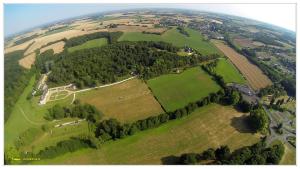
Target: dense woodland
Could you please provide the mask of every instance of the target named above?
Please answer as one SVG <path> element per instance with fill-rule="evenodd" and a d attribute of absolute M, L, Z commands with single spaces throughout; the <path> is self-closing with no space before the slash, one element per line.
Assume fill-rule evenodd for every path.
<path fill-rule="evenodd" d="M 33 75 L 35 71 L 35 69 L 28 70 L 20 66 L 18 62 L 23 56 L 24 51 L 17 51 L 6 54 L 5 53 L 4 62 L 4 72 L 5 70 L 4 79 L 4 115 L 5 123 L 9 117 L 11 113 L 12 109 L 25 88 L 28 84 L 29 80 Z"/>
<path fill-rule="evenodd" d="M 114 82 L 121 77 L 132 74 L 136 74 L 145 79 L 148 79 L 162 74 L 169 73 L 176 68 L 182 67 L 193 66 L 203 61 L 218 57 L 217 55 L 209 56 L 199 56 L 184 57 L 178 56 L 175 52 L 179 50 L 179 48 L 175 47 L 168 43 L 158 42 L 121 42 L 112 44 L 99 48 L 93 48 L 93 49 L 77 51 L 69 54 L 62 55 L 57 59 L 52 67 L 52 72 L 49 77 L 49 82 L 56 85 L 75 83 L 78 88 L 95 86 L 99 84 L 102 84 Z"/>
<path fill-rule="evenodd" d="M 183 164 L 183 165 L 203 163 L 207 164 L 220 165 L 258 165 L 275 164 L 279 164 L 282 157 L 285 149 L 282 143 L 277 144 L 267 147 L 264 139 L 259 142 L 251 146 L 246 146 L 231 152 L 229 146 L 221 146 L 216 149 L 210 148 L 206 150 L 201 153 L 189 153 L 183 154 L 179 157 L 168 157 L 172 159 L 172 163 L 170 163 L 171 160 L 165 162 L 166 164 Z M 168 159 L 167 157 L 163 159 Z"/>

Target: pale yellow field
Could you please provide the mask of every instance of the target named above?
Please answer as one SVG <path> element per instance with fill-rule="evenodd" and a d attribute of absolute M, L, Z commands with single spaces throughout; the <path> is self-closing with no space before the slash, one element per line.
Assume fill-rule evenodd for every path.
<path fill-rule="evenodd" d="M 65 42 L 63 41 L 61 41 L 53 44 L 40 49 L 40 53 L 42 53 L 50 49 L 53 49 L 55 55 L 56 54 L 62 52 L 64 49 Z"/>
<path fill-rule="evenodd" d="M 30 69 L 32 65 L 33 64 L 34 64 L 36 57 L 36 56 L 35 52 L 32 53 L 19 60 L 19 64 L 23 67 L 27 69 Z"/>

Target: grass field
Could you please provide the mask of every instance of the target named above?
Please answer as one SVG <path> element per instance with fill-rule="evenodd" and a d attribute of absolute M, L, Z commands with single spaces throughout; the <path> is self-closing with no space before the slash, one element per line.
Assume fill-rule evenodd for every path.
<path fill-rule="evenodd" d="M 214 40 L 213 42 L 230 60 L 240 71 L 244 76 L 248 82 L 252 89 L 256 90 L 256 91 L 267 86 L 272 84 L 271 80 L 255 65 L 250 62 L 246 57 L 238 53 L 233 49 L 226 45 L 224 41 Z"/>
<path fill-rule="evenodd" d="M 218 60 L 218 63 L 216 67 L 216 73 L 224 78 L 225 83 L 233 83 L 246 84 L 246 81 L 240 73 L 236 68 L 229 60 L 222 58 Z"/>
<path fill-rule="evenodd" d="M 195 49 L 200 52 L 200 53 L 205 55 L 212 54 L 216 53 L 221 54 L 217 48 L 211 43 L 207 41 L 204 40 L 203 37 L 200 32 L 187 28 L 184 29 L 189 33 L 190 36 L 188 37 L 180 33 L 176 28 L 172 28 L 161 35 L 149 34 L 144 34 L 140 32 L 127 32 L 122 35 L 118 40 L 119 41 L 162 41 L 167 42 L 179 47 L 184 47 L 184 45 L 187 45 Z"/>
<path fill-rule="evenodd" d="M 23 132 L 29 128 L 35 127 L 39 128 L 42 125 L 48 122 L 44 118 L 45 114 L 47 113 L 49 108 L 56 104 L 67 105 L 71 103 L 72 97 L 69 97 L 63 100 L 58 101 L 54 101 L 48 104 L 44 105 L 38 105 L 39 97 L 35 97 L 30 100 L 27 100 L 26 97 L 31 93 L 34 86 L 35 81 L 35 77 L 32 77 L 29 82 L 28 86 L 25 89 L 21 96 L 20 96 L 13 109 L 10 117 L 6 123 L 4 128 L 5 145 L 12 145 L 14 141 L 19 135 L 19 134 Z"/>
<path fill-rule="evenodd" d="M 170 74 L 164 75 L 148 80 L 147 83 L 158 100 L 165 109 L 167 111 L 172 111 L 176 109 L 181 108 L 187 105 L 188 103 L 196 101 L 200 99 L 209 95 L 210 93 L 218 91 L 220 88 L 212 78 L 205 72 L 199 67 L 195 67 L 186 70 L 179 74 Z"/>
<path fill-rule="evenodd" d="M 56 145 L 57 142 L 64 140 L 66 140 L 74 136 L 77 136 L 81 134 L 85 134 L 89 132 L 88 128 L 88 124 L 86 121 L 82 121 L 77 125 L 71 125 L 60 127 L 53 127 L 48 131 L 43 133 L 43 135 L 36 139 L 29 145 L 25 147 L 22 148 L 22 151 L 31 151 L 35 153 L 39 153 L 38 152 L 46 147 L 52 146 Z M 68 122 L 76 120 L 75 118 L 68 118 L 62 120 L 58 122 L 50 122 L 51 126 L 53 126 L 56 124 L 61 124 L 65 122 Z"/>
<path fill-rule="evenodd" d="M 130 122 L 146 118 L 153 115 L 156 115 L 163 112 L 163 111 L 160 105 L 155 99 L 145 83 L 138 79 L 131 79 L 131 80 L 112 86 L 93 90 L 76 94 L 76 98 L 83 102 L 88 103 L 97 107 L 104 114 L 104 118 L 115 118 L 122 122 Z"/>
<path fill-rule="evenodd" d="M 296 165 L 296 153 L 295 149 L 292 149 L 285 145 L 285 151 L 284 156 L 283 156 L 281 161 L 280 164 L 285 165 Z"/>
<path fill-rule="evenodd" d="M 100 39 L 96 39 L 88 41 L 80 45 L 69 48 L 68 47 L 68 52 L 73 52 L 79 50 L 92 48 L 96 47 L 100 47 L 107 44 L 107 39 L 105 38 L 98 38 Z"/>
<path fill-rule="evenodd" d="M 172 155 L 176 155 L 177 156 L 183 153 L 192 152 L 198 153 L 209 148 L 215 148 L 221 145 L 228 145 L 232 150 L 238 148 L 256 143 L 259 139 L 259 135 L 250 133 L 243 121 L 246 115 L 237 111 L 231 107 L 226 107 L 214 104 L 212 104 L 199 109 L 190 115 L 182 119 L 171 121 L 157 128 L 144 131 L 117 141 L 106 143 L 99 150 L 91 149 L 84 149 L 71 154 L 71 153 L 48 160 L 35 161 L 36 163 L 43 164 L 161 164 L 161 158 Z"/>

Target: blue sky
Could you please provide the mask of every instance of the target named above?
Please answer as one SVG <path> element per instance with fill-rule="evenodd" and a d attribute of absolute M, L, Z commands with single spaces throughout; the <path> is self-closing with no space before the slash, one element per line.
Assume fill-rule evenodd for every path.
<path fill-rule="evenodd" d="M 296 24 L 295 17 L 296 10 L 294 4 L 128 4 L 59 4 L 4 4 L 4 31 L 6 36 L 34 27 L 51 22 L 72 17 L 93 13 L 122 9 L 141 8 L 179 8 L 209 11 L 223 13 L 245 17 L 269 23 L 289 29 L 295 31 Z"/>

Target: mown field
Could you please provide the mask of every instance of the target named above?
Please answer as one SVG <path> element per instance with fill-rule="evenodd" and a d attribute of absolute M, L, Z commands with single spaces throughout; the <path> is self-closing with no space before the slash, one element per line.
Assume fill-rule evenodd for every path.
<path fill-rule="evenodd" d="M 228 145 L 232 150 L 238 148 L 256 143 L 259 139 L 259 135 L 250 133 L 248 128 L 244 122 L 246 114 L 241 113 L 230 107 L 221 106 L 216 104 L 212 104 L 199 109 L 190 115 L 184 118 L 169 122 L 157 128 L 147 130 L 125 138 L 123 139 L 106 143 L 98 150 L 92 149 L 84 149 L 76 152 L 63 155 L 53 159 L 37 161 L 33 162 L 36 164 L 162 164 L 162 158 L 173 155 L 177 156 L 183 153 L 192 152 L 198 153 L 209 148 L 215 148 L 221 145 Z"/>
<path fill-rule="evenodd" d="M 179 47 L 183 47 L 187 45 L 195 49 L 201 53 L 201 54 L 205 55 L 219 53 L 217 54 L 221 54 L 217 48 L 211 43 L 207 41 L 204 40 L 203 37 L 200 32 L 187 28 L 184 29 L 189 33 L 189 37 L 180 33 L 176 28 L 172 28 L 161 35 L 149 34 L 145 34 L 141 32 L 126 32 L 117 40 L 120 41 L 162 41 L 167 42 Z"/>
<path fill-rule="evenodd" d="M 236 68 L 229 60 L 222 58 L 220 59 L 219 59 L 215 70 L 217 74 L 222 76 L 224 79 L 225 83 L 233 83 L 246 84 L 246 80 L 244 78 Z"/>
<path fill-rule="evenodd" d="M 68 52 L 73 52 L 79 50 L 92 48 L 96 47 L 100 47 L 107 44 L 107 39 L 105 38 L 98 38 L 100 39 L 96 39 L 88 41 L 80 45 L 69 48 L 68 47 Z"/>
<path fill-rule="evenodd" d="M 130 122 L 146 118 L 150 116 L 157 115 L 163 112 L 163 111 L 160 105 L 155 99 L 145 83 L 138 79 L 131 79 L 131 80 L 112 86 L 97 89 L 90 91 L 79 93 L 76 94 L 76 98 L 83 102 L 96 106 L 103 114 L 105 118 L 114 118 L 122 122 Z"/>
<path fill-rule="evenodd" d="M 12 145 L 17 137 L 23 132 L 28 129 L 31 128 L 40 128 L 42 125 L 47 123 L 48 121 L 44 119 L 45 114 L 49 111 L 47 110 L 56 104 L 67 105 L 71 104 L 72 97 L 69 97 L 64 100 L 57 101 L 51 102 L 48 104 L 42 106 L 38 105 L 39 97 L 35 97 L 30 100 L 27 100 L 26 97 L 31 93 L 34 86 L 35 81 L 35 77 L 32 77 L 29 82 L 28 86 L 27 86 L 22 94 L 19 98 L 14 107 L 10 117 L 6 123 L 4 128 L 5 138 L 5 145 Z"/>
<path fill-rule="evenodd" d="M 186 70 L 179 74 L 170 74 L 164 75 L 151 79 L 147 81 L 148 86 L 150 87 L 153 93 L 166 111 L 173 111 L 179 108 L 185 107 L 188 103 L 197 101 L 198 100 L 209 95 L 209 94 L 213 92 L 217 92 L 220 88 L 214 80 L 205 72 L 199 67 L 195 67 Z"/>
<path fill-rule="evenodd" d="M 213 41 L 213 42 L 230 60 L 240 71 L 245 77 L 249 84 L 254 90 L 258 90 L 272 84 L 271 80 L 255 65 L 251 63 L 250 62 L 246 57 L 238 53 L 233 49 L 226 45 L 225 42 L 216 40 Z"/>

